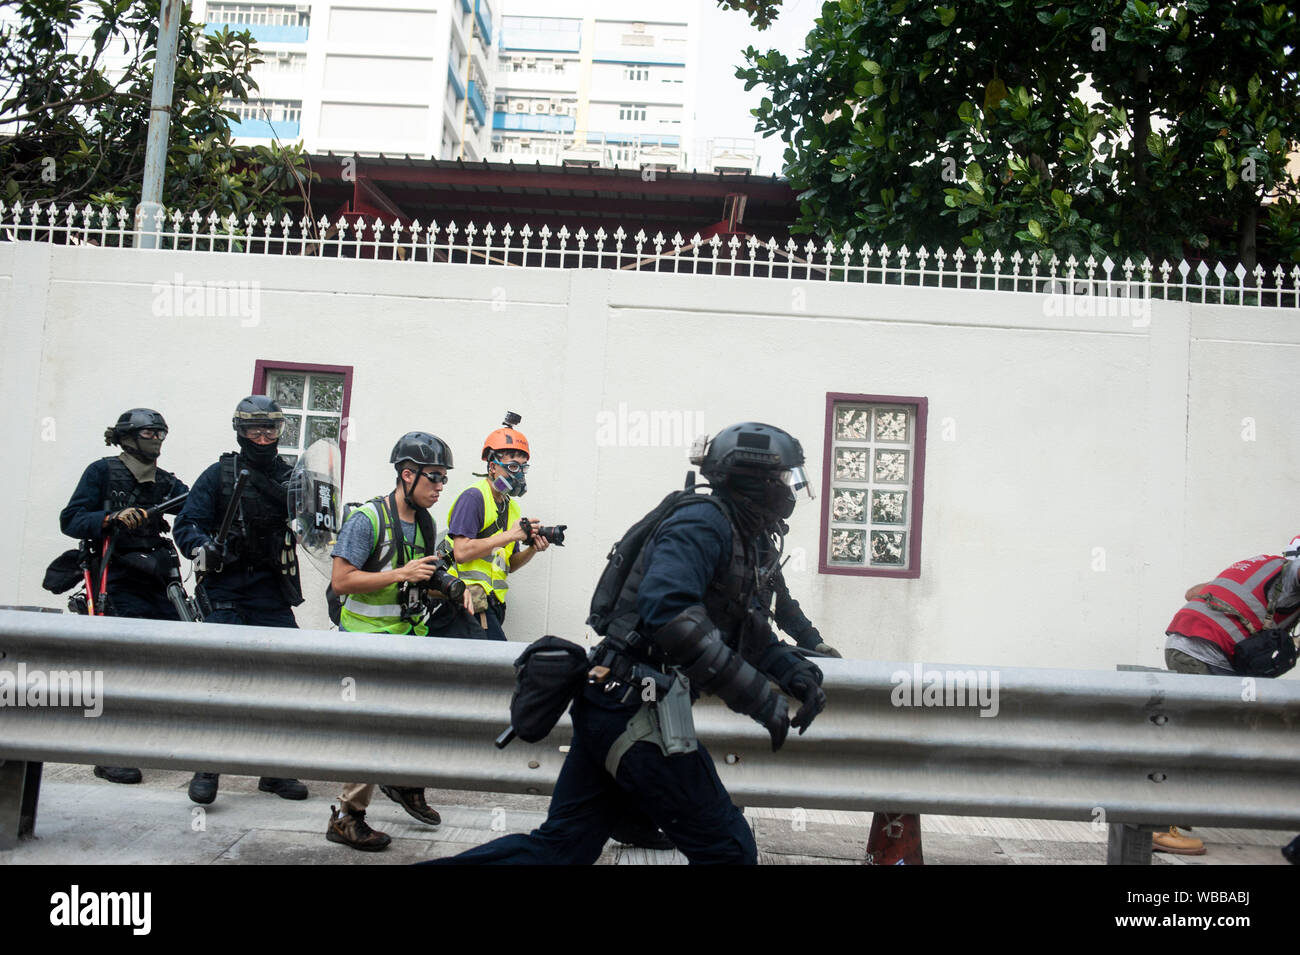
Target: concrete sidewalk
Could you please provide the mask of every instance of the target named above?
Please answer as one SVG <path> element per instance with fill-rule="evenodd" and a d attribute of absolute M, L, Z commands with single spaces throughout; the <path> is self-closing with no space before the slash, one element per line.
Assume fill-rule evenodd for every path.
<path fill-rule="evenodd" d="M 378 791 L 366 821 L 394 839 L 386 851 L 367 854 L 324 840 L 331 804 L 337 804 L 339 782 L 307 781 L 310 798 L 296 803 L 257 791 L 256 778 L 223 775 L 217 799 L 210 807 L 194 806 L 186 796 L 189 772 L 144 769 L 145 782 L 133 786 L 117 785 L 95 778 L 90 767 L 46 763 L 34 839 L 23 840 L 15 851 L 0 852 L 0 864 L 400 864 L 451 855 L 506 833 L 527 832 L 544 821 L 547 797 L 430 790 L 427 801 L 442 814 L 443 824 L 435 829 L 418 823 Z M 921 817 L 926 864 L 1060 865 L 1105 863 L 1106 834 L 1087 823 L 932 815 Z M 871 813 L 810 810 L 796 817 L 789 809 L 748 808 L 746 814 L 753 826 L 763 864 L 859 864 L 864 860 Z M 1278 831 L 1202 828 L 1195 833 L 1207 843 L 1207 855 L 1196 857 L 1154 854 L 1153 863 L 1165 865 L 1287 864 L 1278 850 L 1295 835 Z M 628 848 L 610 842 L 599 861 L 604 864 L 685 864 L 681 854 Z"/>

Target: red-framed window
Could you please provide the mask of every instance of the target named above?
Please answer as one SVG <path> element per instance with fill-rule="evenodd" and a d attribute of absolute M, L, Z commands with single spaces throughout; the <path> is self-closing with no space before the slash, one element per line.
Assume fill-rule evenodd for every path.
<path fill-rule="evenodd" d="M 291 466 L 303 450 L 319 438 L 330 437 L 339 443 L 341 451 L 341 470 L 346 467 L 346 424 L 349 418 L 352 387 L 353 367 L 268 360 L 255 361 L 253 393 L 269 395 L 281 406 L 288 420 L 280 443 L 281 457 Z"/>
<path fill-rule="evenodd" d="M 920 573 L 926 427 L 929 400 L 922 397 L 828 393 L 826 407 L 819 570 L 824 574 L 917 578 Z"/>

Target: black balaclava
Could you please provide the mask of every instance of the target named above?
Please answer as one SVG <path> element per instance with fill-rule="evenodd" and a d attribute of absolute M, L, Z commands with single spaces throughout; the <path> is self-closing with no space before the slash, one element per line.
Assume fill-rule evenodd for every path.
<path fill-rule="evenodd" d="M 749 512 L 759 528 L 777 530 L 782 522 L 792 515 L 796 501 L 793 490 L 775 477 L 761 474 L 738 474 L 730 475 L 725 484 L 728 495 L 742 511 Z"/>
<path fill-rule="evenodd" d="M 241 432 L 237 432 L 237 440 L 241 451 L 241 455 L 254 469 L 264 472 L 270 472 L 278 456 L 278 440 L 268 445 L 260 445 L 248 438 Z"/>

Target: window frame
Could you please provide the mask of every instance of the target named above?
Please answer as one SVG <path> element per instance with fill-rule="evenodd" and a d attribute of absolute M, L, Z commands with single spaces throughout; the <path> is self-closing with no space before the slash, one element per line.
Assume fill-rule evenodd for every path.
<path fill-rule="evenodd" d="M 840 393 L 827 393 L 822 470 L 822 498 L 820 514 L 820 533 L 818 567 L 821 574 L 847 576 L 916 579 L 920 577 L 922 550 L 922 522 L 924 498 L 925 457 L 928 414 L 928 398 L 916 396 Z M 831 564 L 828 557 L 831 525 L 833 451 L 835 442 L 835 407 L 837 403 L 906 405 L 915 408 L 915 429 L 912 451 L 911 478 L 906 489 L 911 496 L 908 530 L 911 540 L 906 567 L 898 569 Z M 868 541 L 870 541 L 870 524 L 868 520 Z"/>
<path fill-rule="evenodd" d="M 353 376 L 353 366 L 323 364 L 257 359 L 255 363 L 253 388 L 250 394 L 266 395 L 269 374 L 275 372 L 318 374 L 334 374 L 343 376 L 343 397 L 340 418 L 340 484 L 345 473 L 347 450 L 347 423 L 350 416 Z"/>

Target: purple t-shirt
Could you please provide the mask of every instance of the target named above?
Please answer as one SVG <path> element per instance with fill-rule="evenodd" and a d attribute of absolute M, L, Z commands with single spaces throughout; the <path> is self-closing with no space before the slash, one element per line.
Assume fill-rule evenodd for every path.
<path fill-rule="evenodd" d="M 473 539 L 478 539 L 482 531 L 485 513 L 484 499 L 481 490 L 477 487 L 470 487 L 463 492 L 455 503 L 447 529 L 448 537 L 461 536 Z"/>

